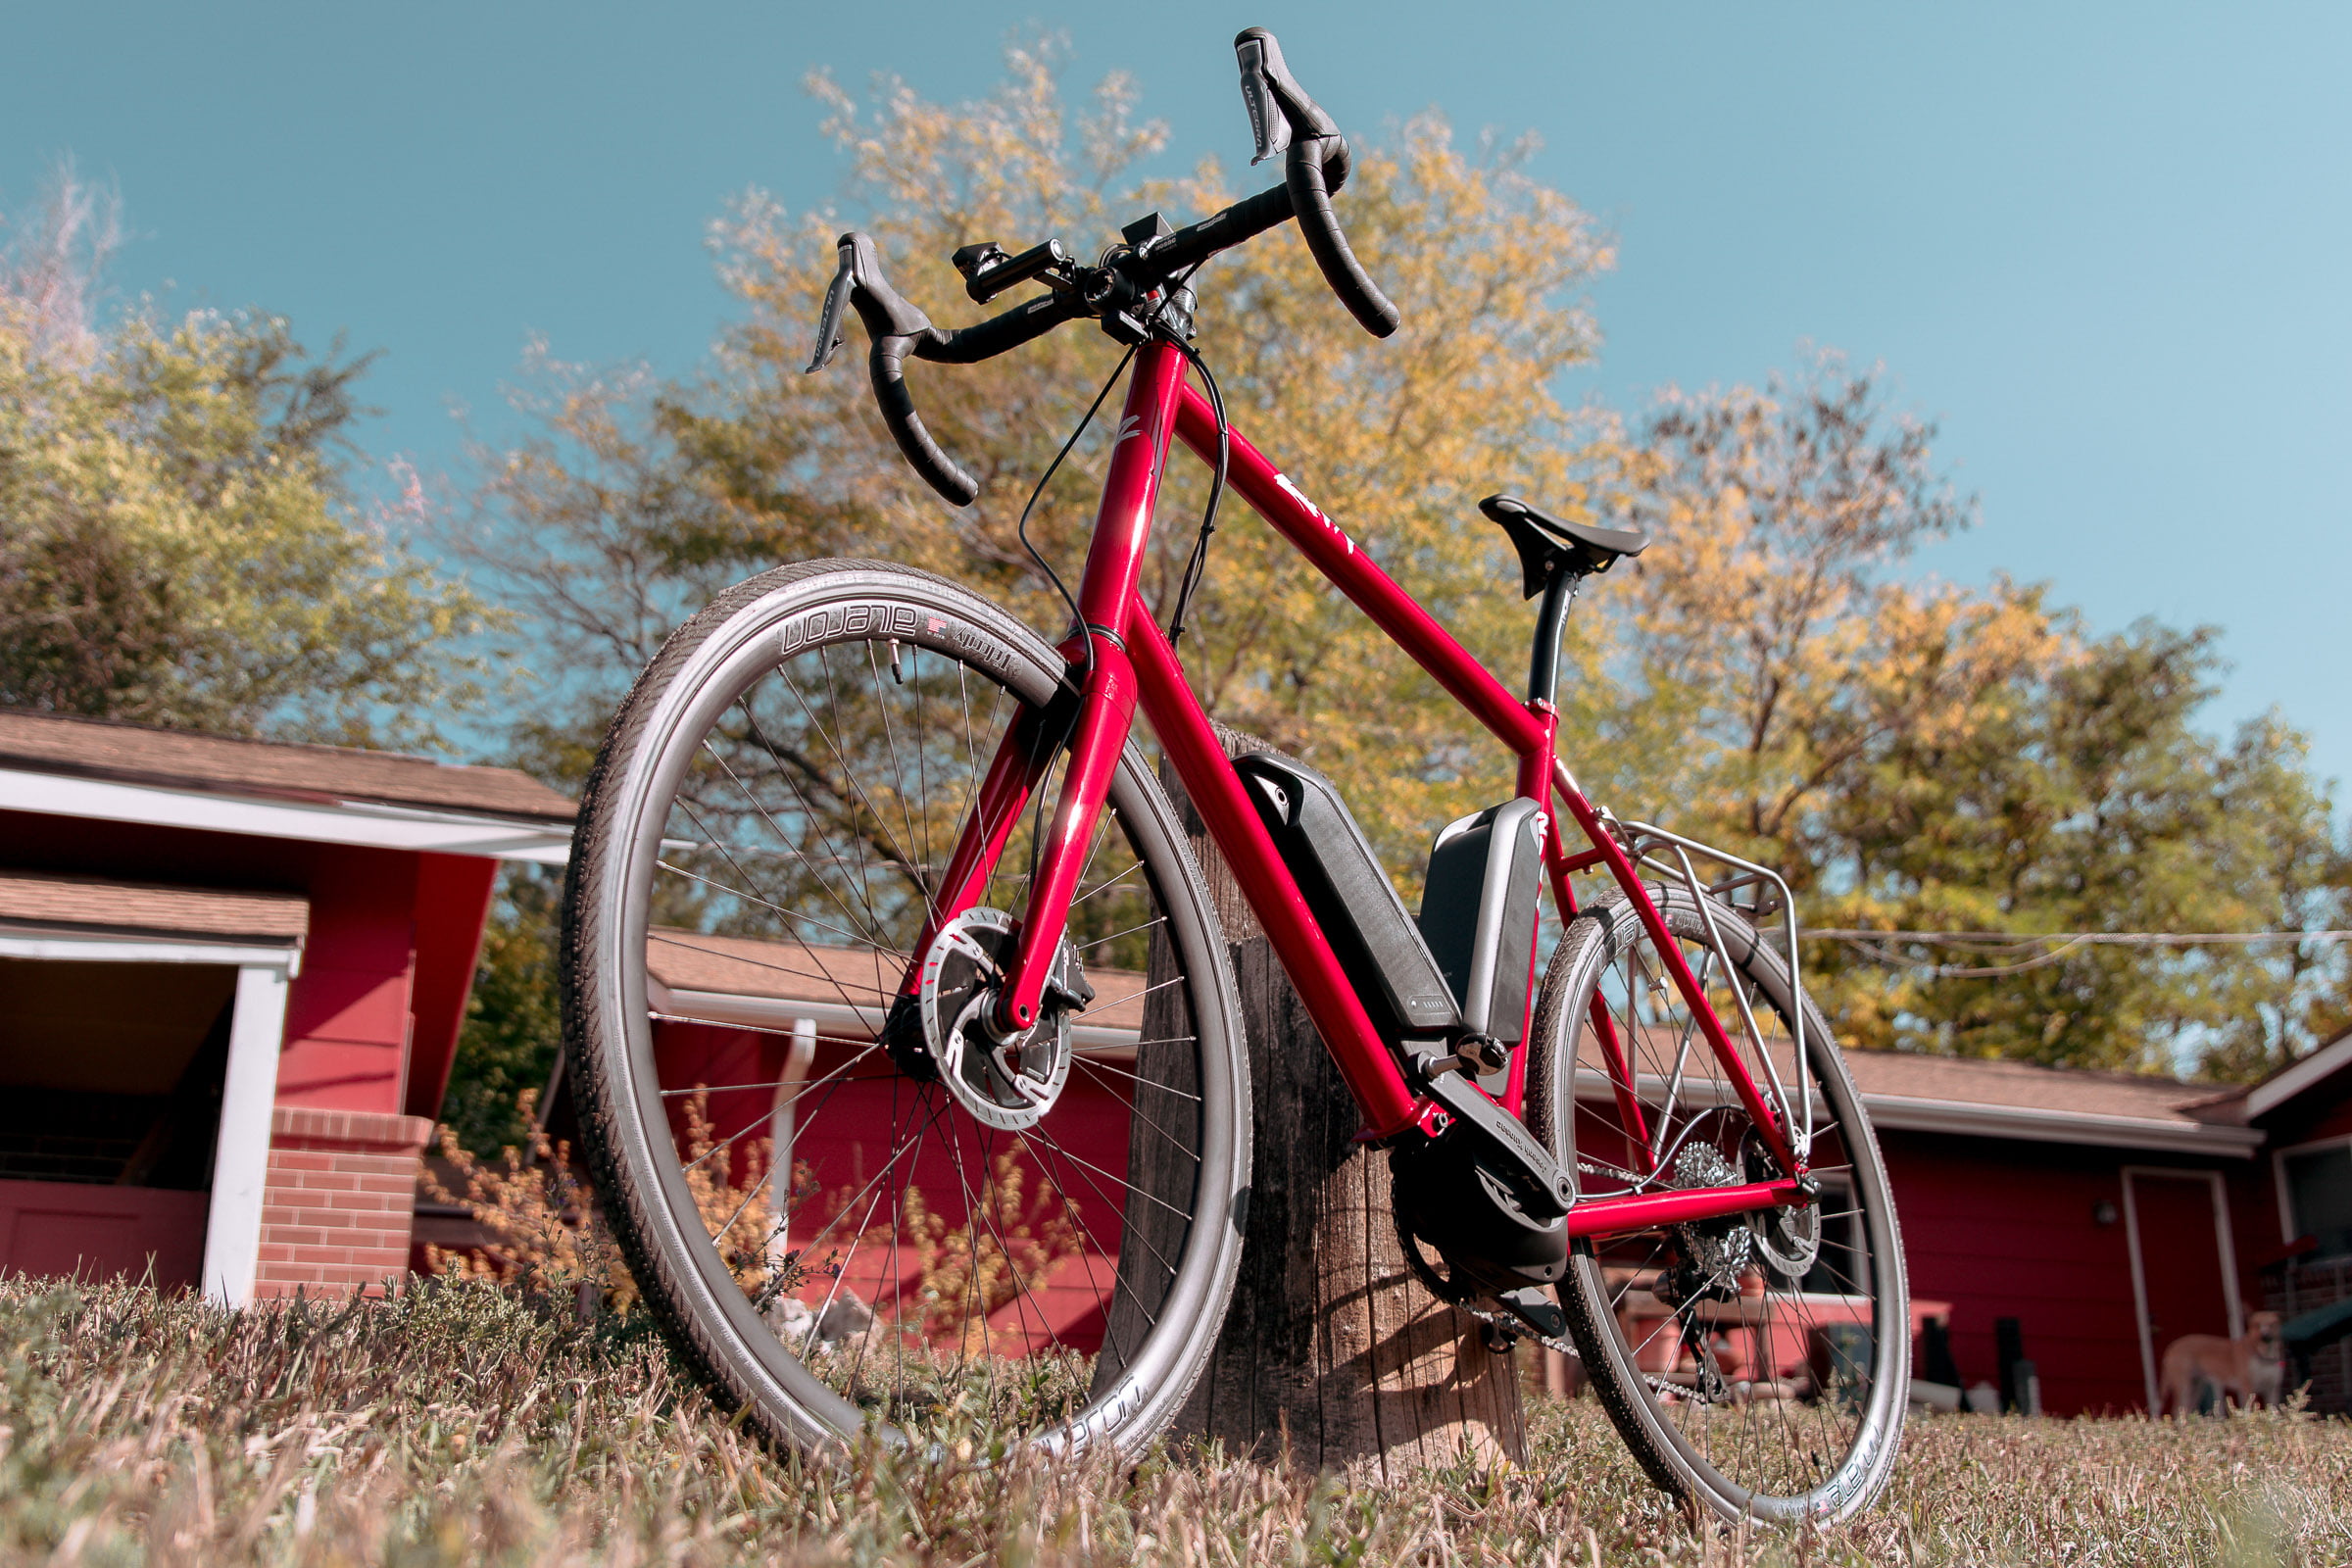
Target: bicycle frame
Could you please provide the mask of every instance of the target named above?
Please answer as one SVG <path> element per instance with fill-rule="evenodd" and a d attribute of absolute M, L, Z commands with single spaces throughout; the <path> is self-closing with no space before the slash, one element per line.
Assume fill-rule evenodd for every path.
<path fill-rule="evenodd" d="M 1000 1013 L 1015 1029 L 1034 1024 L 1110 781 L 1140 706 L 1274 949 L 1364 1116 L 1369 1142 L 1438 1130 L 1443 1112 L 1414 1088 L 1364 1009 L 1231 765 L 1138 585 L 1161 472 L 1178 440 L 1213 465 L 1219 437 L 1212 406 L 1186 378 L 1187 362 L 1175 346 L 1155 340 L 1138 350 L 1077 599 L 1081 624 L 1061 650 L 1075 666 L 1092 653 L 1059 801 L 1043 847 Z M 1245 437 L 1229 428 L 1229 485 L 1517 758 L 1517 792 L 1546 806 L 1545 866 L 1563 921 L 1578 913 L 1570 874 L 1602 865 L 1632 901 L 1740 1101 L 1786 1176 L 1772 1182 L 1585 1200 L 1568 1217 L 1572 1236 L 1603 1237 L 1806 1200 L 1803 1163 L 1785 1125 L 1747 1070 L 1629 856 L 1555 755 L 1557 714 L 1551 704 L 1515 697 Z M 940 925 L 973 904 L 1056 750 L 1042 714 L 1011 728 L 998 751 L 943 877 L 932 916 L 914 945 L 918 961 Z M 1595 1002 L 1593 1022 L 1628 1132 L 1643 1139 L 1628 1062 L 1606 1008 Z M 1526 1052 L 1515 1052 L 1501 1104 L 1515 1116 L 1523 1111 Z M 1563 846 L 1556 801 L 1592 847 L 1573 855 Z M 1535 991 L 1531 944 L 1527 1006 Z"/>

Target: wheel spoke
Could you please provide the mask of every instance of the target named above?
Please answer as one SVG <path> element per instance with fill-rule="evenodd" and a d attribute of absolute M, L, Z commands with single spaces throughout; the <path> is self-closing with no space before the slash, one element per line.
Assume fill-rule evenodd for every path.
<path fill-rule="evenodd" d="M 1701 1222 L 1618 1240 L 1577 1259 L 1563 1288 L 1593 1377 L 1614 1381 L 1656 1424 L 1626 1426 L 1628 1438 L 1728 1516 L 1742 1507 L 1771 1516 L 1843 1510 L 1877 1490 L 1894 1446 L 1864 1438 L 1873 1424 L 1899 1421 L 1905 1391 L 1894 1387 L 1904 1348 L 1876 1340 L 1877 1323 L 1902 1320 L 1899 1262 L 1879 1252 L 1888 1219 L 1885 1181 L 1828 1032 L 1808 1022 L 1806 1078 L 1831 1099 L 1821 1148 L 1838 1155 L 1811 1169 L 1828 1185 L 1813 1207 L 1755 1220 L 1804 1263 L 1796 1278 L 1766 1265 L 1747 1218 Z M 1563 938 L 1542 1016 L 1556 1033 L 1538 1043 L 1542 1082 L 1530 1086 L 1544 1128 L 1575 1121 L 1578 1181 L 1584 1199 L 1746 1179 L 1760 1149 L 1733 1071 L 1768 1072 L 1742 1023 L 1730 1061 L 1718 1055 L 1688 998 L 1670 984 L 1656 938 L 1621 905 L 1604 900 Z M 1761 942 L 1713 943 L 1690 895 L 1671 889 L 1660 906 L 1709 1006 L 1748 1003 L 1764 1039 L 1792 1039 L 1788 1019 L 1772 1000 L 1781 957 Z M 1631 1081 L 1579 1101 L 1576 1067 L 1603 1065 L 1595 1008 L 1616 1029 Z M 1656 1173 L 1642 1178 L 1613 1162 L 1647 1150 Z M 1613 1088 L 1623 1088 L 1642 1113 L 1638 1123 L 1618 1104 Z"/>
<path fill-rule="evenodd" d="M 1180 1272 L 1232 1267 L 1231 1250 L 1191 1245 L 1196 1213 L 1219 1212 L 1244 1179 L 1250 1137 L 1228 1096 L 1239 1075 L 1230 984 L 1174 811 L 1124 760 L 1081 856 L 1067 931 L 1101 996 L 1065 1019 L 1078 1033 L 1114 1027 L 1137 1044 L 1052 1061 L 1052 1089 L 1023 1105 L 957 1042 L 878 1037 L 897 1007 L 914 931 L 946 906 L 944 878 L 1011 726 L 1035 710 L 1050 676 L 1028 646 L 988 646 L 988 612 L 961 612 L 952 651 L 912 641 L 865 566 L 850 594 L 808 572 L 752 606 L 688 622 L 634 711 L 658 715 L 610 737 L 582 836 L 620 876 L 595 881 L 585 949 L 565 1004 L 595 1015 L 605 995 L 661 998 L 629 1018 L 592 1017 L 590 1047 L 604 1072 L 581 1077 L 583 1135 L 623 1177 L 602 1200 L 654 1268 L 640 1278 L 650 1309 L 708 1348 L 714 1377 L 776 1437 L 826 1429 L 853 1436 L 875 1419 L 915 1436 L 965 1410 L 1033 1434 L 1078 1418 L 1090 1434 L 1135 1439 L 1136 1411 L 1166 1403 L 1109 1395 L 1190 1364 L 1215 1327 L 1164 1313 Z M 1058 742 L 996 856 L 957 900 L 1020 920 L 1070 764 Z M 723 667 L 696 654 L 714 637 L 767 654 L 724 666 L 727 689 L 687 692 L 678 674 Z M 763 1322 L 755 1336 L 734 1306 L 720 1314 L 676 1282 L 725 1275 Z M 766 1383 L 780 1345 L 808 1378 Z M 941 618 L 918 609 L 917 634 L 940 638 Z M 680 1001 L 652 983 L 655 971 L 691 988 Z M 632 953 L 605 933 L 643 932 Z M 688 734 L 683 713 L 715 715 Z"/>

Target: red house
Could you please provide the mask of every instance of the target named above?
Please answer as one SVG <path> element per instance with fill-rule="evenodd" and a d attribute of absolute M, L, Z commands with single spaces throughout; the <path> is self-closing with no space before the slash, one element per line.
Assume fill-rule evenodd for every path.
<path fill-rule="evenodd" d="M 239 740 L 20 711 L 0 711 L 0 1270 L 152 1278 L 236 1302 L 298 1289 L 378 1287 L 406 1271 L 417 1164 L 447 1081 L 498 861 L 563 862 L 568 851 L 571 803 L 518 773 L 370 752 Z"/>
<path fill-rule="evenodd" d="M 1877 1128 L 1896 1194 L 1914 1303 L 1943 1313 L 1959 1379 L 2056 1414 L 2149 1408 L 2163 1348 L 2181 1333 L 2238 1334 L 2259 1307 L 2297 1311 L 2352 1293 L 2352 1036 L 2249 1091 L 2137 1075 L 1888 1053 L 1857 1053 L 1848 1057 Z M 699 935 L 690 944 L 656 942 L 649 956 L 664 1082 L 769 1085 L 792 1077 L 795 1042 L 871 1037 L 898 977 L 848 952 Z M 1054 1277 L 1073 1282 L 1105 1272 L 1121 1232 L 1117 1204 L 1082 1189 L 1070 1195 L 1092 1246 Z M 710 1109 L 715 1137 L 726 1140 L 790 1099 L 788 1088 L 713 1094 Z M 2345 1346 L 2314 1359 L 2315 1403 L 2343 1409 Z M 1103 1019 L 1080 1050 L 1114 1054 L 1132 1045 L 1140 1019 Z M 1092 1293 L 1064 1291 L 1072 1315 L 1050 1326 L 1068 1345 L 1091 1344 L 1075 1304 Z M 826 1137 L 854 1137 L 855 1118 L 834 1112 Z M 798 1058 L 803 1078 L 829 1070 L 821 1052 Z M 1007 1307 L 991 1329 L 1018 1337 L 1018 1313 Z M 1096 1079 L 1108 1124 L 1124 1110 Z M 868 1299 L 899 1282 L 856 1281 Z M 1108 996 L 1141 989 L 1140 984 L 1104 984 Z"/>
<path fill-rule="evenodd" d="M 0 710 L 0 1268 L 154 1278 L 235 1301 L 308 1287 L 376 1286 L 408 1266 L 418 1160 L 445 1086 L 498 860 L 564 861 L 571 804 L 519 774 L 366 752 L 234 740 Z M 1957 1376 L 2060 1413 L 2147 1407 L 2164 1347 L 2183 1332 L 2236 1333 L 2263 1306 L 2296 1319 L 2352 1298 L 2352 1034 L 2248 1090 L 1991 1061 L 1869 1053 L 1850 1057 L 1895 1181 L 1914 1298 L 1943 1305 Z M 894 981 L 846 952 L 701 936 L 651 954 L 659 1041 L 670 1081 L 767 1085 L 823 1072 L 844 1040 L 870 1036 Z M 1094 1293 L 1045 1283 L 1046 1323 L 1002 1313 L 1004 1346 L 1041 1335 L 1087 1344 Z M 1117 1207 L 1085 1191 L 1069 1194 L 1088 1244 L 1060 1277 L 1101 1276 L 1120 1243 Z M 2320 1408 L 2352 1409 L 2352 1344 L 2313 1342 L 2302 1364 Z M 708 1109 L 720 1138 L 777 1117 L 788 1092 L 713 1092 Z M 1076 1044 L 1108 1063 L 1133 1047 L 1141 1011 L 1094 1016 Z M 1074 1078 L 1070 1094 L 1100 1098 L 1106 1131 L 1126 1125 L 1115 1073 Z M 804 1136 L 856 1139 L 856 1117 L 834 1115 Z M 854 1281 L 869 1300 L 906 1282 Z"/>

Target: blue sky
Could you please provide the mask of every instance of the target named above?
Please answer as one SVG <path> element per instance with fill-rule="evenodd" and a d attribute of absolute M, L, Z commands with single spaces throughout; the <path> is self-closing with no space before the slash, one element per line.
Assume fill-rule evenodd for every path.
<path fill-rule="evenodd" d="M 933 98 L 985 91 L 1008 29 L 1039 24 L 1069 33 L 1075 85 L 1116 66 L 1135 72 L 1182 160 L 1249 151 L 1228 40 L 1242 24 L 1272 25 L 1308 87 L 1354 132 L 1435 105 L 1461 128 L 1540 132 L 1536 172 L 1593 211 L 1619 237 L 1620 266 L 1592 296 L 1606 341 L 1600 364 L 1567 390 L 1637 408 L 1657 385 L 1757 380 L 1812 341 L 1886 367 L 1901 403 L 1941 422 L 1940 459 L 1983 501 L 1984 524 L 1922 562 L 1946 576 L 2045 579 L 2103 630 L 2143 615 L 2223 625 L 2233 669 L 2209 717 L 2218 728 L 2275 705 L 2310 733 L 2322 772 L 2352 779 L 2352 704 L 2340 609 L 2352 567 L 2352 472 L 2342 459 L 2351 407 L 2352 10 L 2315 6 L 1471 6 L 1209 4 L 1179 11 L 1085 7 L 699 5 L 138 6 L 85 2 L 20 10 L 0 59 L 0 208 L 22 208 L 61 155 L 122 190 L 134 237 L 115 274 L 126 292 L 169 289 L 174 305 L 267 305 L 319 348 L 339 330 L 383 356 L 366 386 L 386 414 L 366 432 L 368 448 L 445 469 L 459 461 L 458 407 L 494 438 L 525 339 L 542 334 L 560 358 L 690 368 L 726 315 L 702 237 L 730 195 L 757 183 L 796 208 L 826 199 L 841 176 L 799 79 L 819 65 L 853 85 L 888 70 Z"/>

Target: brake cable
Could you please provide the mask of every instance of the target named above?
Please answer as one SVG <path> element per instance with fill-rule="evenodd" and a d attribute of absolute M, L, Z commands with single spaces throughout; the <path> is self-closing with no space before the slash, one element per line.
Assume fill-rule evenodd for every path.
<path fill-rule="evenodd" d="M 1090 682 L 1095 661 L 1091 637 L 1075 600 L 1063 580 L 1028 535 L 1029 520 L 1045 489 L 1095 417 L 1108 394 L 1125 373 L 1138 349 L 1130 345 L 1036 485 L 1016 524 L 1016 536 L 1026 553 L 1054 588 L 1070 612 L 1071 623 L 1080 642 L 1084 662 L 1074 687 L 1066 665 L 1058 679 L 1073 698 L 1081 698 Z M 1070 702 L 1064 731 L 1048 745 L 1048 755 L 1058 752 L 1072 740 L 1084 710 L 1082 702 Z M 1037 820 L 1031 831 L 1029 875 L 1034 882 L 1042 842 L 1042 812 L 1045 792 L 1039 791 L 1036 800 Z"/>
<path fill-rule="evenodd" d="M 1127 369 L 1136 353 L 1136 347 L 1130 346 L 1037 483 L 1020 515 L 1015 532 L 1025 552 L 1052 584 L 1070 612 L 1072 626 L 1080 636 L 1085 660 L 1074 695 L 1082 695 L 1093 668 L 1094 656 L 1081 612 L 1065 583 L 1027 534 L 1030 518 L 1045 489 L 1094 418 L 1109 393 Z M 1069 681 L 1065 670 L 1062 682 Z"/>
<path fill-rule="evenodd" d="M 1170 341 L 1201 375 L 1214 413 L 1217 426 L 1218 450 L 1209 493 L 1196 541 L 1181 581 L 1167 637 L 1172 650 L 1184 634 L 1192 599 L 1204 578 L 1209 542 L 1216 529 L 1219 507 L 1227 483 L 1230 454 L 1230 430 L 1219 385 L 1203 357 L 1182 338 L 1171 333 Z"/>

